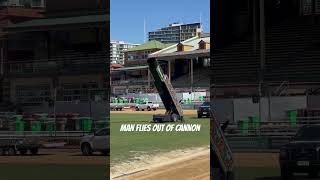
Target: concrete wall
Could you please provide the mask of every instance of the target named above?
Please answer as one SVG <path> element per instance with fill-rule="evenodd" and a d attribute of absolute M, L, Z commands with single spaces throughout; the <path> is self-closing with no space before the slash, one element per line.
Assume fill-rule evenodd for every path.
<path fill-rule="evenodd" d="M 216 117 L 223 120 L 226 118 L 226 114 L 230 112 L 231 119 L 235 119 L 233 120 L 236 121 L 242 120 L 251 116 L 259 116 L 259 103 L 253 103 L 251 98 L 241 98 L 237 99 L 217 99 L 213 101 L 213 107 L 215 111 Z M 293 97 L 270 97 L 270 114 L 269 111 L 269 105 L 268 98 L 261 98 L 261 111 L 262 121 L 268 121 L 270 115 L 270 120 L 277 120 L 286 119 L 287 117 L 286 111 L 304 108 L 307 108 L 307 100 L 306 96 L 297 96 Z"/>
<path fill-rule="evenodd" d="M 226 120 L 226 115 L 229 114 L 232 121 L 234 119 L 233 116 L 233 100 L 231 99 L 215 99 L 213 102 L 212 106 L 214 110 L 215 116 L 218 121 L 222 122 Z"/>

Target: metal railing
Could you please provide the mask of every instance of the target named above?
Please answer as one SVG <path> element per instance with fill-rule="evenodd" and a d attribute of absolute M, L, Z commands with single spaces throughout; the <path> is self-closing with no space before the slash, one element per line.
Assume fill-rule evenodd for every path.
<path fill-rule="evenodd" d="M 79 138 L 83 136 L 91 133 L 92 132 L 84 131 L 19 131 L 0 131 L 0 138 L 15 138 L 20 137 L 18 138 L 33 137 L 62 137 L 66 138 L 70 137 Z"/>
<path fill-rule="evenodd" d="M 100 69 L 105 70 L 106 67 L 103 67 L 104 64 L 107 65 L 107 55 L 100 55 L 96 54 L 98 55 L 81 56 L 69 57 L 68 56 L 59 58 L 48 59 L 34 60 L 32 62 L 28 61 L 16 62 L 12 62 L 8 64 L 9 66 L 8 73 L 11 74 L 20 74 L 41 73 L 48 73 L 63 72 L 72 69 L 73 71 L 78 69 L 79 70 L 98 70 Z"/>

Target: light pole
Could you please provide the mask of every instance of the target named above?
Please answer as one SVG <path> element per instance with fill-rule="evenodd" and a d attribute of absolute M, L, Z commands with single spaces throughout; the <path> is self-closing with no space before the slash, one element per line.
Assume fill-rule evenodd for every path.
<path fill-rule="evenodd" d="M 262 91 L 263 83 L 264 79 L 265 61 L 265 13 L 264 4 L 264 0 L 260 0 L 260 65 L 259 82 L 259 119 L 261 122 L 262 115 L 262 111 L 261 113 L 262 107 L 261 103 Z"/>

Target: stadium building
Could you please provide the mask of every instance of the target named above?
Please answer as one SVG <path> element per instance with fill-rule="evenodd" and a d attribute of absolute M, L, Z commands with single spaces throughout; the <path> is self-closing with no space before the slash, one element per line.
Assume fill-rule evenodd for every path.
<path fill-rule="evenodd" d="M 105 1 L 81 1 L 73 0 L 62 6 L 63 0 L 47 0 L 44 18 L 38 19 L 26 20 L 10 24 L 6 27 L 7 35 L 5 40 L 7 44 L 4 50 L 6 55 L 3 59 L 3 69 L 4 71 L 2 85 L 2 101 L 5 104 L 13 104 L 15 111 L 18 107 L 24 111 L 48 112 L 53 109 L 49 107 L 51 103 L 56 101 L 69 103 L 76 102 L 102 101 L 108 99 L 106 92 L 108 87 L 108 79 L 105 75 L 107 71 L 108 55 L 108 50 L 105 44 L 107 41 L 108 27 Z"/>
<path fill-rule="evenodd" d="M 199 33 L 199 35 L 178 43 L 165 47 L 161 42 L 151 41 L 146 44 L 139 46 L 128 51 L 128 57 L 131 55 L 132 59 L 128 58 L 124 68 L 119 68 L 112 71 L 112 93 L 115 94 L 138 93 L 155 92 L 152 81 L 152 78 L 147 65 L 146 61 L 148 57 L 154 57 L 161 63 L 164 72 L 170 80 L 174 88 L 179 89 L 184 92 L 187 92 L 199 90 L 208 91 L 209 79 L 208 75 L 210 62 L 210 36 L 207 34 L 203 35 Z M 153 50 L 150 50 L 151 45 Z"/>

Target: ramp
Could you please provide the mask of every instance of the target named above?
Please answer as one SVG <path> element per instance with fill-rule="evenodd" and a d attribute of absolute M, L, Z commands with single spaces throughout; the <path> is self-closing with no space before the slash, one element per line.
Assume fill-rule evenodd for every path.
<path fill-rule="evenodd" d="M 177 101 L 175 92 L 172 85 L 169 81 L 169 80 L 164 74 L 158 62 L 155 58 L 150 58 L 146 61 L 148 62 L 149 69 L 154 79 L 154 84 L 157 90 L 166 110 L 166 114 L 169 115 L 174 114 L 178 115 L 180 120 L 182 120 L 183 116 L 182 108 L 179 102 Z"/>
<path fill-rule="evenodd" d="M 234 164 L 231 148 L 230 148 L 222 130 L 221 129 L 220 124 L 217 120 L 214 115 L 213 110 L 211 110 L 211 143 L 212 155 L 211 166 L 213 169 L 211 177 L 211 179 L 218 180 L 232 180 L 234 179 L 233 170 L 233 162 Z"/>

